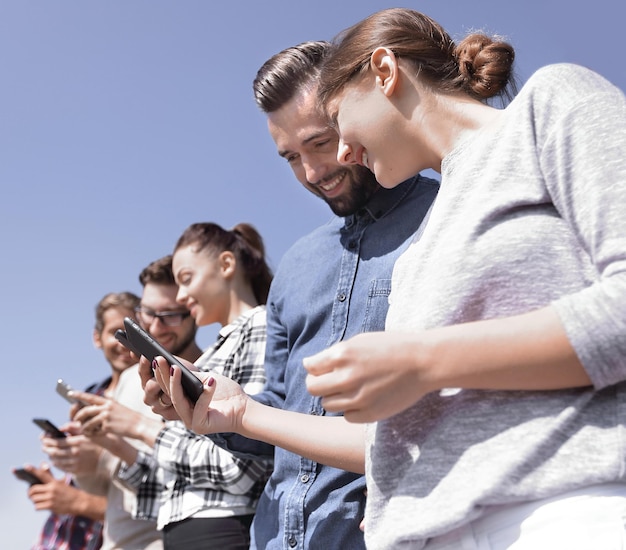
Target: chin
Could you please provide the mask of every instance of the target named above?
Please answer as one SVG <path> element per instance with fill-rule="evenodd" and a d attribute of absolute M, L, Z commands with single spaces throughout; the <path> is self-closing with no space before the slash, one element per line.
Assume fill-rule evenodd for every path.
<path fill-rule="evenodd" d="M 390 177 L 384 178 L 386 177 L 377 178 L 378 182 L 380 186 L 386 189 L 393 189 L 401 183 L 409 179 L 408 177 L 400 179 L 396 176 L 392 178 Z"/>

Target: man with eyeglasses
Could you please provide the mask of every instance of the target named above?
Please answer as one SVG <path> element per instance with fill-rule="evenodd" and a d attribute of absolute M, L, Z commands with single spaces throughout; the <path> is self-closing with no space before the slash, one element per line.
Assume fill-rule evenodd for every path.
<path fill-rule="evenodd" d="M 120 379 L 121 393 L 115 396 L 116 402 L 80 393 L 76 396 L 95 406 L 83 408 L 74 418 L 82 424 L 83 433 L 116 455 L 118 464 L 114 479 L 127 487 L 132 487 L 133 518 L 156 520 L 166 550 L 190 549 L 192 540 L 206 547 L 206 519 L 215 519 L 220 526 L 215 537 L 229 529 L 233 512 L 239 505 L 238 495 L 248 492 L 258 479 L 260 471 L 267 467 L 263 461 L 239 459 L 205 438 L 187 430 L 178 417 L 168 397 L 162 393 L 152 408 L 153 417 L 136 413 L 132 404 L 145 406 L 141 379 L 135 364 Z M 175 301 L 178 289 L 173 278 L 170 255 L 151 264 L 143 270 L 139 278 L 144 287 L 140 304 L 135 311 L 137 321 L 168 351 L 200 366 L 212 356 L 212 345 L 203 356 L 195 341 L 196 328 L 194 319 Z M 178 528 L 184 521 L 187 528 L 190 520 L 197 520 L 191 530 L 180 536 Z M 199 441 L 204 451 L 210 446 L 209 452 L 199 451 L 197 447 Z M 126 438 L 139 442 L 133 446 Z"/>
<path fill-rule="evenodd" d="M 178 303 L 176 299 L 178 288 L 174 280 L 171 269 L 172 256 L 169 255 L 153 262 L 143 269 L 139 277 L 140 282 L 143 287 L 140 306 L 136 310 L 137 319 L 141 325 L 154 338 L 170 352 L 193 362 L 200 356 L 202 352 L 195 340 L 197 329 L 194 319 L 190 315 L 189 311 Z"/>
<path fill-rule="evenodd" d="M 121 374 L 112 399 L 85 396 L 85 401 L 94 406 L 85 408 L 74 417 L 82 423 L 83 433 L 108 451 L 98 466 L 98 471 L 106 470 L 113 482 L 108 485 L 105 528 L 113 531 L 119 548 L 139 548 L 136 537 L 150 524 L 157 538 L 145 547 L 156 550 L 163 547 L 162 538 L 156 529 L 156 518 L 152 510 L 149 514 L 137 509 L 135 491 L 132 482 L 123 477 L 123 472 L 128 464 L 134 464 L 140 452 L 151 458 L 156 437 L 163 427 L 163 418 L 154 412 L 143 401 L 144 396 L 137 363 Z M 134 310 L 137 322 L 169 351 L 192 362 L 198 359 L 202 352 L 195 339 L 197 327 L 188 310 L 176 302 L 177 288 L 172 271 L 172 256 L 168 255 L 152 262 L 141 271 L 139 280 L 143 288 L 140 303 Z M 93 475 L 79 480 L 87 485 L 91 480 L 96 479 Z M 157 501 L 152 506 L 159 507 Z"/>

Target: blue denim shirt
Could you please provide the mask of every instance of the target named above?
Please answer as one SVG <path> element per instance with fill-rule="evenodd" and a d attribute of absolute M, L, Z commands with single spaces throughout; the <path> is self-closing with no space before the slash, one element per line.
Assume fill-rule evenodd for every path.
<path fill-rule="evenodd" d="M 308 414 L 326 415 L 318 399 L 308 394 L 305 384 L 306 372 L 302 365 L 302 359 L 359 332 L 383 330 L 387 311 L 392 269 L 396 259 L 409 243 L 437 193 L 438 184 L 433 180 L 417 176 L 390 190 L 380 189 L 364 210 L 345 218 L 335 218 L 298 241 L 282 258 L 271 287 L 267 309 L 266 390 L 252 397 L 268 405 Z M 363 476 L 322 465 L 284 450 L 232 434 L 211 437 L 219 444 L 243 456 L 275 453 L 274 471 L 258 504 L 252 531 L 252 547 L 260 549 L 317 549 L 338 548 L 350 550 L 366 547 L 359 525 L 364 513 L 365 481 Z"/>

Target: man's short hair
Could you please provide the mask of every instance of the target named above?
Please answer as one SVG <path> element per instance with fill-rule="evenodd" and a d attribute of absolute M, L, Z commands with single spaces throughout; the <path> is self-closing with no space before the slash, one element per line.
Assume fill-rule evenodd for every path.
<path fill-rule="evenodd" d="M 323 61 L 331 50 L 332 44 L 325 41 L 309 41 L 283 50 L 268 59 L 258 71 L 253 83 L 254 98 L 257 104 L 263 112 L 268 113 L 276 111 L 284 105 L 298 92 L 306 86 L 311 86 L 317 81 Z"/>
<path fill-rule="evenodd" d="M 152 262 L 142 270 L 139 276 L 139 281 L 144 288 L 148 283 L 164 285 L 176 285 L 172 267 L 172 255 L 168 255 Z"/>
<path fill-rule="evenodd" d="M 128 310 L 133 313 L 135 309 L 140 303 L 140 298 L 136 295 L 130 292 L 125 291 L 117 293 L 112 292 L 105 295 L 97 304 L 95 310 L 95 329 L 100 335 L 104 328 L 104 313 L 110 309 L 123 308 Z"/>

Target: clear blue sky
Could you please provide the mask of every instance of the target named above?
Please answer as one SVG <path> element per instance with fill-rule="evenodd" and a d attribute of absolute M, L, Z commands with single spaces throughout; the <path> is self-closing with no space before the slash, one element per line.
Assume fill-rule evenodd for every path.
<path fill-rule="evenodd" d="M 4 314 L 0 339 L 4 358 L 4 433 L 0 463 L 0 533 L 2 549 L 27 549 L 47 514 L 34 512 L 23 483 L 14 479 L 9 470 L 26 462 L 39 463 L 43 458 L 32 417 L 44 416 L 61 425 L 67 417 L 67 405 L 53 390 L 59 376 L 79 388 L 105 376 L 109 368 L 91 342 L 94 304 L 108 291 L 139 291 L 138 272 L 149 262 L 169 252 L 184 227 L 196 221 L 215 221 L 229 228 L 243 220 L 254 224 L 265 238 L 271 263 L 275 267 L 291 242 L 329 218 L 328 208 L 298 185 L 285 162 L 277 156 L 263 117 L 252 100 L 251 83 L 259 66 L 276 51 L 306 40 L 327 39 L 374 11 L 395 5 L 375 0 L 290 1 L 126 0 L 87 2 L 80 0 L 1 0 L 0 5 L 0 235 L 3 258 L 0 302 Z M 623 57 L 623 10 L 615 0 L 599 0 L 578 7 L 565 0 L 492 1 L 433 0 L 400 4 L 431 14 L 457 39 L 474 28 L 505 35 L 516 48 L 518 77 L 522 83 L 539 66 L 567 60 L 591 67 L 625 90 L 626 72 Z M 203 347 L 213 339 L 213 328 L 199 332 Z"/>

